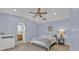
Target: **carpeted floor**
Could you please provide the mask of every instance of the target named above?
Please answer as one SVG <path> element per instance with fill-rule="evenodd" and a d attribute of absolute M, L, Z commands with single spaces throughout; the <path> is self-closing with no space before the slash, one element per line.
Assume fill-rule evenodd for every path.
<path fill-rule="evenodd" d="M 31 43 L 24 43 L 20 44 L 16 46 L 13 48 L 7 49 L 3 51 L 46 51 L 46 49 L 42 47 L 30 44 Z M 63 45 L 55 44 L 55 45 L 51 47 L 50 51 L 69 51 L 69 46 L 67 45 Z"/>

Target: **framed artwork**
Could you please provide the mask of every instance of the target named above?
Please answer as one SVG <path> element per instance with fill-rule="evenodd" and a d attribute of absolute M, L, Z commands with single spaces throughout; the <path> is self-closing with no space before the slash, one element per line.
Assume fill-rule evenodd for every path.
<path fill-rule="evenodd" d="M 53 31 L 53 27 L 52 26 L 48 26 L 48 31 L 51 32 Z"/>

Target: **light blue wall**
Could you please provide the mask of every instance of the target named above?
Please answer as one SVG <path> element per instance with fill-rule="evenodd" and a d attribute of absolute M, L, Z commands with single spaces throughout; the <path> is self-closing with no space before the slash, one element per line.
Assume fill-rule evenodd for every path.
<path fill-rule="evenodd" d="M 79 9 L 78 8 L 76 9 L 72 9 L 72 13 L 71 20 L 73 21 L 71 21 L 73 25 L 71 25 L 72 27 L 75 31 L 72 31 L 72 38 L 71 36 L 72 42 L 71 41 L 72 46 L 72 50 L 78 50 L 79 52 L 79 45 L 78 47 L 79 43 Z"/>
<path fill-rule="evenodd" d="M 17 33 L 16 29 L 17 31 L 17 24 L 20 23 L 24 23 L 26 28 L 26 34 L 25 32 L 26 36 L 24 37 L 26 37 L 26 41 L 31 40 L 33 38 L 31 37 L 36 37 L 37 35 L 37 26 L 38 28 L 37 24 L 27 19 L 22 18 L 17 16 L 5 14 L 0 14 L 0 32 L 5 32 L 7 34 L 16 34 Z"/>
<path fill-rule="evenodd" d="M 60 28 L 61 30 L 61 27 L 64 27 L 65 31 L 65 37 L 66 43 L 70 43 L 70 46 L 71 50 L 79 50 L 79 45 L 78 47 L 79 43 L 79 29 L 78 31 L 79 27 L 79 10 L 77 9 L 72 9 L 71 12 L 72 10 L 71 17 L 69 18 L 58 21 L 48 23 L 39 25 L 39 29 L 38 32 L 39 30 L 38 36 L 40 36 L 48 34 L 52 34 L 56 33 Z M 48 32 L 48 26 L 52 26 L 53 28 L 53 32 L 52 33 Z"/>

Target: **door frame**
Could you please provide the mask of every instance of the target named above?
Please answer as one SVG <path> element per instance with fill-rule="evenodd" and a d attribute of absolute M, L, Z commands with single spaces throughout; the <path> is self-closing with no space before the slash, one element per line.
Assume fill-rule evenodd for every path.
<path fill-rule="evenodd" d="M 24 26 L 23 29 L 23 38 L 22 42 L 26 43 L 24 42 L 26 42 L 25 37 L 25 24 L 21 22 L 17 24 L 17 33 L 16 38 L 19 33 L 18 32 L 18 26 L 23 25 Z M 20 42 L 22 41 L 18 41 L 17 38 L 15 39 L 19 42 Z"/>

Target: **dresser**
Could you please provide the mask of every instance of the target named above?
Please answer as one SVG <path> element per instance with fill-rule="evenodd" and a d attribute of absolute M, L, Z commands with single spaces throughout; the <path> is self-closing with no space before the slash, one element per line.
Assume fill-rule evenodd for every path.
<path fill-rule="evenodd" d="M 15 36 L 13 35 L 0 35 L 0 50 L 4 50 L 10 48 L 15 47 Z"/>

